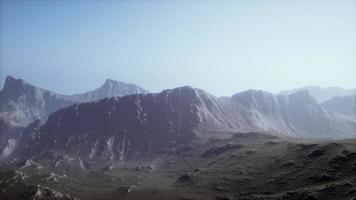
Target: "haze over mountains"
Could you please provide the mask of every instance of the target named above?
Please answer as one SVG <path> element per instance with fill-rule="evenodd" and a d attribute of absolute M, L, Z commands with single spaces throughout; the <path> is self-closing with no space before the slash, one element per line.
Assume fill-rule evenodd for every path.
<path fill-rule="evenodd" d="M 356 118 L 356 111 L 355 113 L 356 107 L 356 95 L 349 95 L 351 96 L 347 96 L 339 97 L 341 96 L 336 96 L 320 104 L 326 110 L 340 117 L 343 117 L 351 120 Z"/>
<path fill-rule="evenodd" d="M 325 102 L 325 101 L 329 100 L 334 97 L 341 97 L 355 95 L 356 93 L 356 89 L 344 89 L 340 87 L 323 87 L 325 88 L 318 86 L 305 86 L 307 87 L 303 87 L 290 90 L 285 90 L 278 93 L 278 94 L 287 95 L 292 93 L 296 93 L 294 92 L 302 90 L 307 90 L 312 97 L 319 103 Z"/>

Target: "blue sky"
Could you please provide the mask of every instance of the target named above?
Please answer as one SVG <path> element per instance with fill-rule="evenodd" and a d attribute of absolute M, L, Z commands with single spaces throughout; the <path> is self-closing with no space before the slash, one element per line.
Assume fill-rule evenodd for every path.
<path fill-rule="evenodd" d="M 0 28 L 0 87 L 6 76 L 10 75 L 22 78 L 36 85 L 65 94 L 83 92 L 100 86 L 106 78 L 135 83 L 153 92 L 157 92 L 163 89 L 189 85 L 203 89 L 215 95 L 231 95 L 237 92 L 251 88 L 267 90 L 272 92 L 309 85 L 332 86 L 340 86 L 346 88 L 356 88 L 356 1 L 349 0 L 281 1 L 276 0 L 240 1 L 110 1 L 42 1 L 1 1 Z"/>

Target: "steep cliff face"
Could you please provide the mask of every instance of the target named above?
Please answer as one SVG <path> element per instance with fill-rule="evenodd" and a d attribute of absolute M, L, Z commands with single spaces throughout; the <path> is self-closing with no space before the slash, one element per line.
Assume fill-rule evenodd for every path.
<path fill-rule="evenodd" d="M 14 126 L 24 126 L 28 124 L 37 119 L 44 118 L 49 114 L 62 108 L 74 104 L 74 102 L 62 99 L 57 94 L 47 90 L 39 88 L 27 83 L 20 79 L 16 79 L 12 77 L 7 77 L 3 90 L 0 91 L 0 110 L 2 117 L 6 119 Z"/>

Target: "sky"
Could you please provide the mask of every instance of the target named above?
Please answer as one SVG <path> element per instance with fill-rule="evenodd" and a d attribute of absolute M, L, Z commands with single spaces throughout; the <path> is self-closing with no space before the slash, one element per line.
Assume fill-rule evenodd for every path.
<path fill-rule="evenodd" d="M 153 92 L 158 92 L 164 89 L 188 85 L 203 89 L 217 96 L 228 96 L 247 89 L 260 89 L 273 92 L 310 85 L 329 86 L 338 86 L 346 88 L 356 88 L 356 0 L 304 0 L 292 1 L 270 0 L 216 1 L 212 0 L 154 1 L 121 1 L 117 0 L 91 1 L 70 0 L 52 1 L 41 0 L 35 1 L 14 1 L 0 0 L 0 87 L 8 75 L 23 79 L 33 84 L 59 93 L 70 94 L 83 92 L 99 87 L 107 78 L 137 84 Z"/>

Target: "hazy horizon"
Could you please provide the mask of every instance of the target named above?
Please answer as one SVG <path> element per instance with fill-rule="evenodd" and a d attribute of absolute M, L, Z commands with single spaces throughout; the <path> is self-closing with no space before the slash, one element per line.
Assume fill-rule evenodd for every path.
<path fill-rule="evenodd" d="M 100 86 L 108 78 L 124 82 L 133 83 L 153 92 L 158 92 L 164 89 L 188 85 L 202 89 L 217 96 L 229 96 L 235 93 L 249 89 L 260 89 L 275 93 L 280 91 L 312 85 L 350 89 L 356 89 L 356 1 L 280 1 L 263 0 L 254 2 L 242 1 L 186 1 L 180 2 L 144 1 L 76 1 L 72 2 L 66 1 L 47 2 L 43 1 L 0 1 L 0 87 L 2 88 L 6 76 L 10 75 L 27 81 L 37 86 L 64 94 L 80 93 Z"/>

